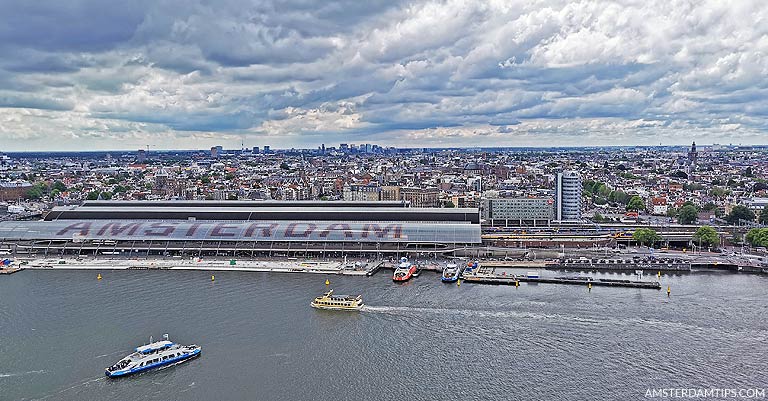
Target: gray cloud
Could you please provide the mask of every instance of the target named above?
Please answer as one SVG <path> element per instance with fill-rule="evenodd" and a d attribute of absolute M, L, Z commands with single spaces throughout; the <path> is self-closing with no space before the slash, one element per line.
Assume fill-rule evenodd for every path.
<path fill-rule="evenodd" d="M 264 1 L 144 0 L 117 3 L 89 0 L 18 2 L 0 0 L 0 139 L 27 138 L 36 146 L 80 147 L 86 139 L 107 147 L 135 147 L 150 140 L 173 147 L 205 147 L 221 141 L 270 141 L 273 146 L 311 146 L 336 139 L 350 142 L 375 140 L 399 145 L 472 144 L 474 138 L 493 138 L 498 145 L 621 143 L 686 142 L 688 137 L 733 142 L 761 140 L 768 126 L 768 40 L 768 6 L 760 0 L 747 0 L 732 4 L 715 0 L 693 3 L 684 0 L 546 1 L 471 2 L 455 0 L 317 2 L 313 0 Z M 32 139 L 49 136 L 63 141 L 36 142 Z"/>

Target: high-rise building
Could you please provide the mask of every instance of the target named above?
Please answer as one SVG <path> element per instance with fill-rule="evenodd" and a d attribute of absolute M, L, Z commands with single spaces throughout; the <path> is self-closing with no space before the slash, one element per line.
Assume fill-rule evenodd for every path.
<path fill-rule="evenodd" d="M 269 145 L 265 145 L 264 147 L 263 145 L 263 152 L 264 154 L 268 154 L 271 153 L 271 150 Z"/>
<path fill-rule="evenodd" d="M 258 146 L 254 146 L 252 149 L 252 153 L 255 154 L 259 154 L 260 149 L 259 148 Z"/>
<path fill-rule="evenodd" d="M 138 164 L 142 164 L 145 163 L 146 159 L 146 151 L 143 149 L 139 149 L 137 152 L 137 162 Z"/>
<path fill-rule="evenodd" d="M 578 172 L 567 170 L 557 174 L 557 178 L 555 192 L 555 220 L 560 221 L 581 221 L 581 209 L 582 187 L 581 178 Z"/>
<path fill-rule="evenodd" d="M 211 147 L 210 152 L 211 157 L 214 158 L 218 158 L 219 156 L 219 147 L 213 146 L 215 147 Z"/>

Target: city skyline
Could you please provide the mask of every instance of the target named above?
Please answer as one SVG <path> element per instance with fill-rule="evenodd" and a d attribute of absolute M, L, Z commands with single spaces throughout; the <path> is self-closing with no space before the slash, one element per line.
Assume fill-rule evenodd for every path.
<path fill-rule="evenodd" d="M 232 149 L 270 144 L 274 149 L 307 148 L 340 143 L 374 143 L 402 148 L 425 147 L 518 147 L 640 145 L 687 145 L 691 143 L 765 144 L 767 106 L 763 78 L 768 64 L 765 19 L 768 7 L 754 0 L 733 4 L 711 1 L 694 5 L 682 1 L 620 2 L 524 2 L 474 3 L 447 1 L 343 3 L 252 3 L 236 0 L 216 3 L 135 2 L 116 4 L 82 0 L 65 2 L 10 3 L 1 17 L 0 35 L 0 139 L 3 151 L 129 150 L 204 149 L 219 145 Z"/>

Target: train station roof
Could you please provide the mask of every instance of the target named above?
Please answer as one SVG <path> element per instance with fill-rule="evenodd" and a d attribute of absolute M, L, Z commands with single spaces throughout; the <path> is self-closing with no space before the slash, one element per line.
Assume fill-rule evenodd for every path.
<path fill-rule="evenodd" d="M 240 241 L 244 242 L 267 241 L 330 242 L 362 242 L 468 244 L 481 243 L 480 225 L 467 222 L 417 222 L 399 221 L 391 222 L 375 221 L 297 220 L 220 221 L 200 220 L 116 220 L 102 219 L 96 220 L 84 219 L 78 220 L 35 221 L 0 221 L 0 239 L 4 241 L 26 240 L 35 241 L 73 241 L 96 240 L 132 241 Z"/>
<path fill-rule="evenodd" d="M 378 207 L 374 208 L 341 206 L 342 207 L 313 207 L 309 206 L 277 207 L 259 207 L 255 208 L 220 206 L 191 207 L 181 206 L 91 206 L 86 205 L 74 207 L 56 207 L 46 215 L 45 220 L 49 221 L 70 220 L 222 220 L 249 221 L 317 221 L 360 222 L 432 222 L 436 223 L 455 222 L 480 223 L 480 217 L 477 208 L 406 208 Z"/>

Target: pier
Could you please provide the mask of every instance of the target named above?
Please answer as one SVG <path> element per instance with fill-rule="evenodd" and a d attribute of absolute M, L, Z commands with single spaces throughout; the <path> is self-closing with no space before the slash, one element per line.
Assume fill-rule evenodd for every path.
<path fill-rule="evenodd" d="M 598 286 L 653 289 L 661 289 L 661 284 L 657 281 L 639 281 L 616 279 L 595 278 L 588 276 L 533 277 L 523 274 L 519 275 L 502 273 L 500 274 L 495 271 L 497 267 L 509 267 L 496 264 L 492 266 L 482 266 L 476 271 L 462 276 L 462 280 L 466 282 L 480 284 L 505 285 L 512 285 L 517 286 L 520 282 L 575 285 Z M 542 267 L 528 265 L 524 267 Z"/>
<path fill-rule="evenodd" d="M 462 280 L 467 283 L 502 285 L 516 285 L 521 282 L 538 283 L 558 284 L 579 285 L 586 286 L 590 285 L 595 286 L 621 287 L 632 288 L 655 289 L 660 290 L 662 285 L 656 281 L 649 282 L 645 281 L 638 281 L 594 278 L 585 276 L 543 278 L 512 275 L 473 275 L 464 277 Z"/>
<path fill-rule="evenodd" d="M 508 285 L 516 285 L 516 283 L 535 283 L 558 284 L 583 285 L 588 285 L 610 287 L 643 288 L 657 290 L 661 290 L 661 284 L 657 281 L 643 281 L 621 280 L 598 278 L 578 276 L 572 277 L 550 277 L 552 278 L 518 276 L 514 275 L 504 276 L 497 275 L 493 276 L 470 276 L 462 278 L 465 283 L 485 284 Z"/>

